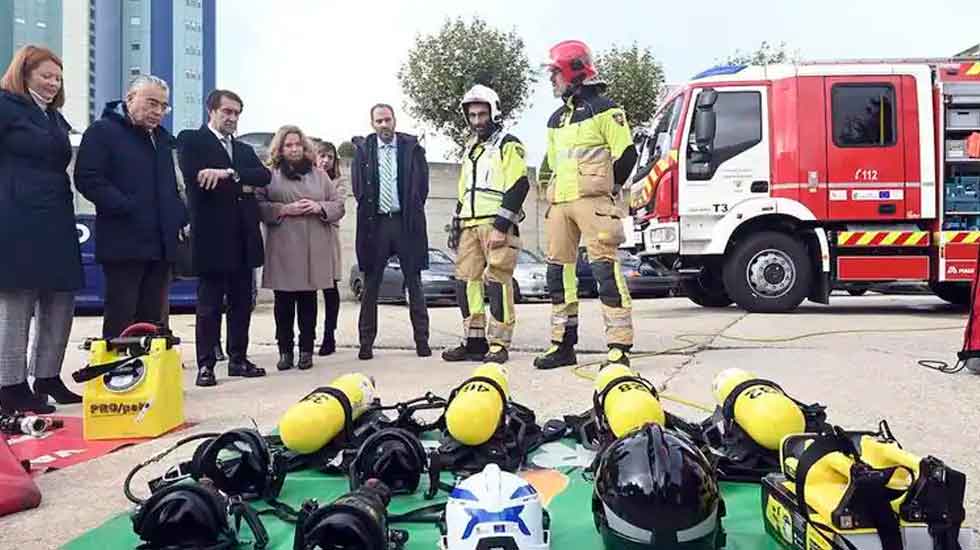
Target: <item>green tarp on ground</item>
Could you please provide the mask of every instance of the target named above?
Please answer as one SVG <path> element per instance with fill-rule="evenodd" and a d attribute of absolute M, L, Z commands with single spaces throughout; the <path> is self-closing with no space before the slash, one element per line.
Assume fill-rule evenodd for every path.
<path fill-rule="evenodd" d="M 601 549 L 602 545 L 593 523 L 591 509 L 592 483 L 582 475 L 582 458 L 572 443 L 565 441 L 544 446 L 531 461 L 555 466 L 555 472 L 537 472 L 534 483 L 546 497 L 553 496 L 547 506 L 551 516 L 552 550 L 586 550 Z M 780 547 L 765 533 L 761 509 L 760 487 L 756 484 L 722 483 L 721 487 L 727 510 L 723 523 L 727 533 L 727 550 L 776 550 Z M 306 499 L 315 498 L 321 503 L 328 503 L 349 490 L 348 479 L 312 471 L 300 471 L 289 474 L 279 499 L 297 508 Z M 64 546 L 68 550 L 95 550 L 133 548 L 140 542 L 133 533 L 129 513 L 123 513 Z M 394 526 L 409 531 L 407 550 L 434 549 L 438 547 L 438 529 L 432 525 L 407 524 Z M 263 519 L 271 539 L 269 550 L 292 550 L 294 526 L 269 515 L 264 515 Z M 400 513 L 433 503 L 422 498 L 427 481 L 423 481 L 423 487 L 414 495 L 395 497 L 390 508 L 391 513 Z M 250 539 L 250 534 L 243 524 L 242 539 Z M 555 457 L 563 457 L 564 465 L 554 463 Z M 563 452 L 555 446 L 564 446 L 568 452 Z M 548 461 L 534 459 L 548 455 Z M 446 499 L 442 493 L 438 498 Z M 264 505 L 257 503 L 260 510 Z"/>

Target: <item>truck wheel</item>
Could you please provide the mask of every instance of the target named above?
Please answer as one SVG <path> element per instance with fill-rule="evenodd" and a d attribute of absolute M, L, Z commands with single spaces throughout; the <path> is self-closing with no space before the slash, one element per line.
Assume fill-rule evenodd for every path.
<path fill-rule="evenodd" d="M 739 306 L 747 311 L 755 313 L 777 313 L 792 311 L 805 299 L 810 290 L 812 262 L 803 243 L 788 235 L 777 232 L 763 232 L 747 238 L 738 245 L 726 263 L 724 271 L 725 288 Z"/>
<path fill-rule="evenodd" d="M 722 308 L 731 305 L 733 301 L 726 292 L 721 279 L 716 269 L 705 267 L 698 277 L 682 279 L 681 285 L 686 296 L 693 302 L 701 307 Z"/>
<path fill-rule="evenodd" d="M 967 282 L 962 283 L 946 282 L 938 282 L 934 283 L 930 283 L 931 290 L 940 298 L 952 304 L 963 306 L 970 306 L 971 298 L 971 285 Z"/>

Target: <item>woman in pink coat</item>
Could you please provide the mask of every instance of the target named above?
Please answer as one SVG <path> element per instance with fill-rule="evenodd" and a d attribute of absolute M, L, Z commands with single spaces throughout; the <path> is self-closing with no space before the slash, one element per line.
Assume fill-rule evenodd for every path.
<path fill-rule="evenodd" d="M 337 223 L 345 215 L 344 202 L 327 173 L 315 165 L 315 154 L 312 144 L 297 126 L 282 126 L 270 144 L 270 167 L 273 176 L 268 187 L 256 188 L 256 196 L 265 230 L 265 261 L 263 269 L 262 287 L 274 290 L 275 304 L 276 336 L 280 354 L 278 370 L 288 370 L 294 366 L 294 322 L 299 324 L 299 360 L 296 366 L 304 370 L 312 367 L 317 311 L 317 290 L 335 287 L 335 281 L 340 279 L 341 266 L 336 262 L 337 255 L 330 250 L 338 245 Z"/>

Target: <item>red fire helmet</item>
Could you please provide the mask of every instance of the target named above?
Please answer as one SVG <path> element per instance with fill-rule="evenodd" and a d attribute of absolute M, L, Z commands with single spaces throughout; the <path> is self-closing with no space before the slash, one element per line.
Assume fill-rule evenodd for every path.
<path fill-rule="evenodd" d="M 566 40 L 557 44 L 550 49 L 550 69 L 560 71 L 564 80 L 570 84 L 580 84 L 585 81 L 592 79 L 598 74 L 594 65 L 591 50 L 584 42 L 576 40 Z"/>

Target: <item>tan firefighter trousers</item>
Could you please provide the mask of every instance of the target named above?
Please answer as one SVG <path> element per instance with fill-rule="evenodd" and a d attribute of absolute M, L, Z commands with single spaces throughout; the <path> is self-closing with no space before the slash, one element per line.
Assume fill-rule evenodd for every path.
<path fill-rule="evenodd" d="M 546 215 L 546 229 L 548 240 L 548 287 L 552 302 L 552 343 L 573 345 L 577 342 L 578 302 L 576 267 L 579 243 L 583 241 L 597 286 L 603 312 L 607 344 L 630 347 L 633 343 L 632 308 L 631 300 L 618 256 L 618 246 L 626 240 L 621 219 L 625 216 L 624 209 L 616 204 L 610 196 L 580 198 L 569 202 L 551 204 Z"/>
<path fill-rule="evenodd" d="M 509 347 L 515 323 L 515 310 L 512 278 L 521 244 L 519 237 L 509 231 L 505 244 L 496 248 L 490 248 L 490 236 L 494 229 L 492 222 L 463 228 L 459 241 L 455 273 L 457 280 L 457 300 L 462 312 L 465 338 L 486 338 L 489 344 Z M 490 304 L 490 317 L 486 318 L 484 303 L 484 281 Z"/>

